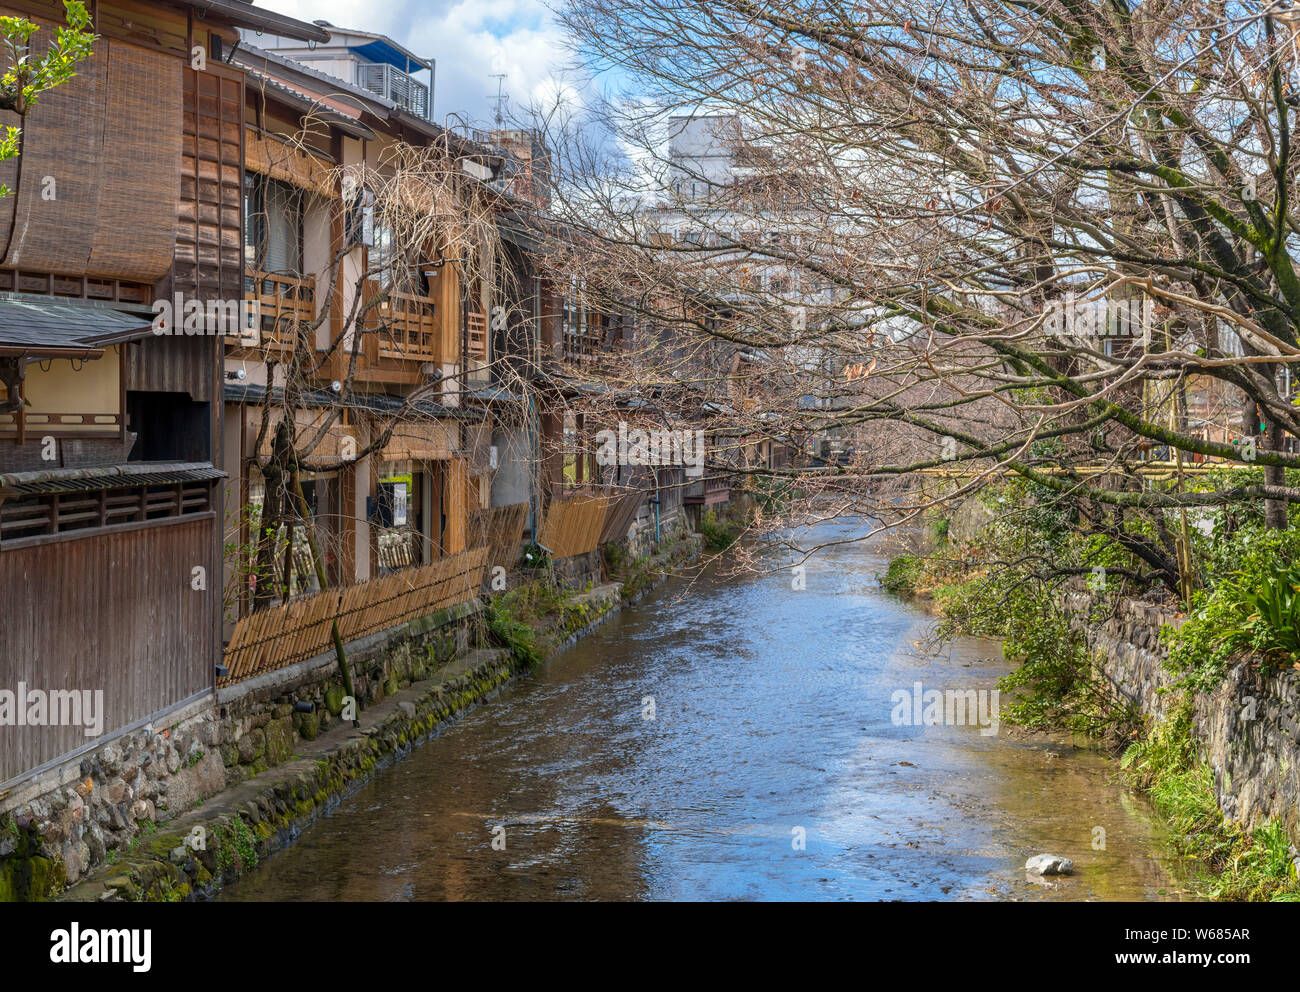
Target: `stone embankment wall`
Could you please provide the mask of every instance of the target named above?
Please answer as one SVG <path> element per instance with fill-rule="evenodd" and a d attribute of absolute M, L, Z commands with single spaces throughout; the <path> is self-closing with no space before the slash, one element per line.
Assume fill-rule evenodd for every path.
<path fill-rule="evenodd" d="M 330 653 L 227 687 L 155 724 L 118 735 L 77 759 L 36 776 L 0 799 L 0 900 L 42 898 L 137 849 L 161 824 L 178 819 L 206 799 L 291 759 L 301 746 L 339 723 L 345 695 L 335 656 Z M 355 695 L 364 710 L 412 684 L 468 648 L 472 626 L 481 606 L 471 601 L 348 645 L 348 657 Z"/>
<path fill-rule="evenodd" d="M 1276 819 L 1285 824 L 1295 842 L 1300 845 L 1300 674 L 1292 670 L 1264 677 L 1257 658 L 1245 658 L 1232 667 L 1225 680 L 1213 693 L 1197 693 L 1193 700 L 1193 723 L 1203 758 L 1212 769 L 1219 806 L 1226 815 L 1250 828 Z M 1097 673 L 1109 683 L 1117 697 L 1130 702 L 1140 713 L 1158 720 L 1165 718 L 1180 697 L 1174 689 L 1175 676 L 1164 668 L 1166 654 L 1158 639 L 1162 625 L 1179 626 L 1184 618 L 1168 608 L 1139 599 L 1122 599 L 1111 605 L 1077 585 L 1067 592 L 1064 604 L 1087 634 Z"/>
<path fill-rule="evenodd" d="M 42 773 L 0 798 L 0 902 L 56 897 L 74 900 L 176 900 L 207 897 L 286 843 L 386 764 L 401 757 L 463 711 L 490 697 L 520 670 L 514 658 L 502 650 L 476 649 L 483 605 L 476 599 L 347 645 L 349 665 L 360 708 L 358 729 L 342 718 L 344 692 L 332 652 L 222 689 L 197 703 L 168 715 L 165 723 L 118 735 L 75 761 Z M 554 651 L 578 639 L 617 611 L 633 590 L 614 581 L 574 595 L 546 635 Z M 695 535 L 652 558 L 653 573 L 635 585 L 638 596 L 664 579 L 669 567 L 699 554 Z M 599 580 L 599 554 L 572 560 L 572 572 L 559 578 L 586 585 Z M 202 846 L 193 843 L 195 827 L 201 830 Z"/>

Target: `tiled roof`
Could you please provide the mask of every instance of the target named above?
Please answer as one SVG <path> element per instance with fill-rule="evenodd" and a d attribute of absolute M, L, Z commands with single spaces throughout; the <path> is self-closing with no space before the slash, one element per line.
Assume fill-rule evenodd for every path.
<path fill-rule="evenodd" d="M 119 342 L 141 337 L 151 333 L 152 319 L 142 315 L 125 313 L 99 303 L 49 297 L 36 297 L 19 294 L 0 294 L 0 348 L 29 350 L 33 352 L 56 351 L 94 350 Z"/>
<path fill-rule="evenodd" d="M 380 413 L 398 413 L 405 403 L 404 397 L 374 393 L 356 393 L 342 404 L 338 395 L 326 390 L 314 390 L 301 393 L 300 404 L 302 408 L 327 408 L 341 405 L 351 409 Z M 484 419 L 483 411 L 473 407 L 451 407 L 428 400 L 418 400 L 412 408 L 416 414 L 443 419 L 458 419 L 477 423 Z M 266 401 L 267 391 L 264 386 L 227 381 L 222 389 L 224 402 L 259 406 Z M 283 402 L 283 390 L 277 387 L 271 391 L 270 402 L 274 404 Z"/>

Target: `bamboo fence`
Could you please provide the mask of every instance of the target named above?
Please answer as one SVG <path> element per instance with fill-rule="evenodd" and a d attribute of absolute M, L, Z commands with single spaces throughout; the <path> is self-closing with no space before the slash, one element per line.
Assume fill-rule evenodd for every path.
<path fill-rule="evenodd" d="M 218 680 L 218 686 L 229 685 L 332 650 L 332 623 L 337 618 L 343 642 L 357 640 L 475 597 L 481 584 L 488 552 L 483 546 L 416 567 L 347 587 L 333 589 L 255 613 L 238 622 L 223 658 L 227 673 Z"/>
<path fill-rule="evenodd" d="M 592 495 L 581 495 L 568 499 L 554 499 L 549 506 L 539 542 L 549 550 L 553 558 L 560 559 L 591 552 L 599 545 L 608 509 L 617 497 L 603 493 Z"/>
<path fill-rule="evenodd" d="M 484 546 L 487 550 L 486 564 L 490 567 L 500 565 L 508 570 L 516 564 L 520 554 L 520 548 L 527 520 L 528 504 L 521 503 L 487 509 L 474 510 L 470 515 L 469 532 L 471 546 Z"/>

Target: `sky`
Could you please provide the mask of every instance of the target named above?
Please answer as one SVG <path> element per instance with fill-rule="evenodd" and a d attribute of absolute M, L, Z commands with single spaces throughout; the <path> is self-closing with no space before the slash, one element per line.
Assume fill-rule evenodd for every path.
<path fill-rule="evenodd" d="M 480 126 L 491 123 L 498 83 L 492 74 L 507 73 L 503 88 L 511 99 L 508 107 L 521 114 L 532 101 L 548 102 L 557 90 L 566 58 L 561 44 L 563 35 L 548 7 L 537 0 L 305 0 L 257 0 L 255 5 L 309 22 L 323 18 L 336 26 L 385 34 L 418 55 L 436 59 L 433 117 L 442 123 L 452 113 L 468 116 L 471 122 Z"/>

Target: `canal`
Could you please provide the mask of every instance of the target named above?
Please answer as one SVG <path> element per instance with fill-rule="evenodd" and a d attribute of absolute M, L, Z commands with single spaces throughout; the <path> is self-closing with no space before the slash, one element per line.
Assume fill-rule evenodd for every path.
<path fill-rule="evenodd" d="M 1187 898 L 1171 870 L 1162 836 L 1144 804 L 1116 783 L 1114 762 L 1065 740 L 988 731 L 973 722 L 910 726 L 913 709 L 896 702 L 917 690 L 991 689 L 1007 667 L 996 642 L 967 639 L 936 652 L 924 648 L 932 619 L 878 589 L 885 558 L 861 545 L 838 545 L 807 562 L 802 590 L 789 572 L 672 581 L 375 778 L 261 867 L 222 892 L 221 900 L 961 900 L 1149 900 Z M 1036 884 L 1022 871 L 1026 858 L 1042 851 L 1071 857 L 1078 867 L 1075 876 Z M 850 535 L 847 525 L 825 525 L 825 538 Z"/>

